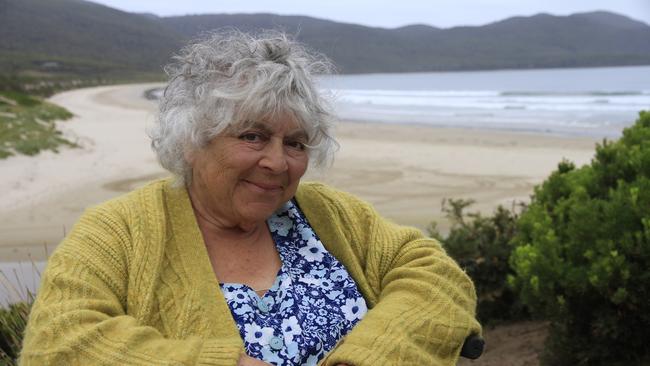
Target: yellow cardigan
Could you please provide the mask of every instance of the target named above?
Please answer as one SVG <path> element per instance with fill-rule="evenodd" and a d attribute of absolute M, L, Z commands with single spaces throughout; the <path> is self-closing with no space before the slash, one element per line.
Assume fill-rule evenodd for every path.
<path fill-rule="evenodd" d="M 243 350 L 243 343 L 213 271 L 185 189 L 173 187 L 169 180 L 161 180 L 87 211 L 51 257 L 43 277 L 39 293 L 31 312 L 19 362 L 24 365 L 223 365 L 234 366 Z M 321 365 L 349 364 L 358 366 L 393 365 L 430 365 L 451 366 L 456 364 L 464 337 L 481 331 L 475 318 L 476 297 L 472 282 L 453 260 L 448 257 L 436 241 L 423 237 L 418 230 L 396 225 L 380 217 L 371 206 L 347 194 L 318 183 L 303 183 L 296 194 L 296 200 L 325 246 L 347 269 L 356 282 L 370 309 L 364 319 L 321 361 Z"/>

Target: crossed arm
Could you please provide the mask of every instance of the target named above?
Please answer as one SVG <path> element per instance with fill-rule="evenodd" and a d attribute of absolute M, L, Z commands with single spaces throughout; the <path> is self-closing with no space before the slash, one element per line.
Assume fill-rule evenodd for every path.
<path fill-rule="evenodd" d="M 350 195 L 322 185 L 314 185 L 314 190 L 309 194 L 321 194 L 322 200 L 316 210 L 325 211 L 308 219 L 324 242 L 341 240 L 333 236 L 327 237 L 329 231 L 336 231 L 335 227 L 344 228 L 348 251 L 340 251 L 334 255 L 340 260 L 347 258 L 347 267 L 364 293 L 370 309 L 365 316 L 322 362 L 323 366 L 346 364 L 357 366 L 386 365 L 420 365 L 453 366 L 457 363 L 462 345 L 466 337 L 474 333 L 481 334 L 481 327 L 475 318 L 476 294 L 472 281 L 444 251 L 437 241 L 424 237 L 419 230 L 397 225 L 383 218 L 368 204 Z M 319 233 L 317 228 L 328 225 L 333 226 Z"/>

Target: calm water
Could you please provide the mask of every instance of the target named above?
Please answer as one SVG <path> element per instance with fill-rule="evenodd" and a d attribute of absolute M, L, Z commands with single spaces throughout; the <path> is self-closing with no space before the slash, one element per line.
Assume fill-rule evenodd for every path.
<path fill-rule="evenodd" d="M 583 135 L 613 137 L 620 135 L 621 130 L 635 121 L 640 110 L 650 109 L 650 66 L 629 67 L 459 72 L 388 74 L 347 75 L 322 77 L 322 87 L 334 94 L 336 111 L 342 119 L 378 122 L 428 124 L 439 126 L 448 126 L 516 130 L 567 135 Z"/>

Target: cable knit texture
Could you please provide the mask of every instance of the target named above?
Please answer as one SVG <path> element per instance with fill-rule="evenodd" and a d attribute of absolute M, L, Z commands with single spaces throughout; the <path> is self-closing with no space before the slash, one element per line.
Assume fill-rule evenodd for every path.
<path fill-rule="evenodd" d="M 215 277 L 186 190 L 172 187 L 171 180 L 161 180 L 87 211 L 49 260 L 27 327 L 20 365 L 235 365 L 243 351 L 243 343 Z M 370 205 L 350 195 L 317 183 L 302 183 L 295 198 L 325 246 L 347 269 L 356 282 L 370 309 L 364 319 L 321 361 L 321 365 L 344 363 L 357 366 L 392 365 L 456 365 L 464 338 L 481 330 L 475 318 L 476 295 L 473 285 L 468 277 L 434 240 L 425 237 L 416 229 L 399 226 L 380 217 Z"/>

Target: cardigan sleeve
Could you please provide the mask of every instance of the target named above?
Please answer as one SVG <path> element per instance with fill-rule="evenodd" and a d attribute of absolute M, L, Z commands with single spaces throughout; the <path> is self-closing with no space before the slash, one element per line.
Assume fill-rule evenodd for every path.
<path fill-rule="evenodd" d="M 127 314 L 126 304 L 128 257 L 124 248 L 128 247 L 129 233 L 117 217 L 95 209 L 84 215 L 49 260 L 42 279 L 38 295 L 31 311 L 19 361 L 20 365 L 224 365 L 233 366 L 237 364 L 241 351 L 240 341 L 236 339 L 203 339 L 196 337 L 181 339 L 167 339 L 155 328 L 139 324 L 136 318 Z"/>
<path fill-rule="evenodd" d="M 381 217 L 370 205 L 342 193 L 337 202 L 343 225 L 347 227 L 348 243 L 359 263 L 376 299 L 367 314 L 321 363 L 327 366 L 342 363 L 357 366 L 384 365 L 418 365 L 451 366 L 456 365 L 463 342 L 468 335 L 481 332 L 481 327 L 475 318 L 476 294 L 472 281 L 445 252 L 437 241 L 424 237 L 419 230 L 397 225 Z"/>

